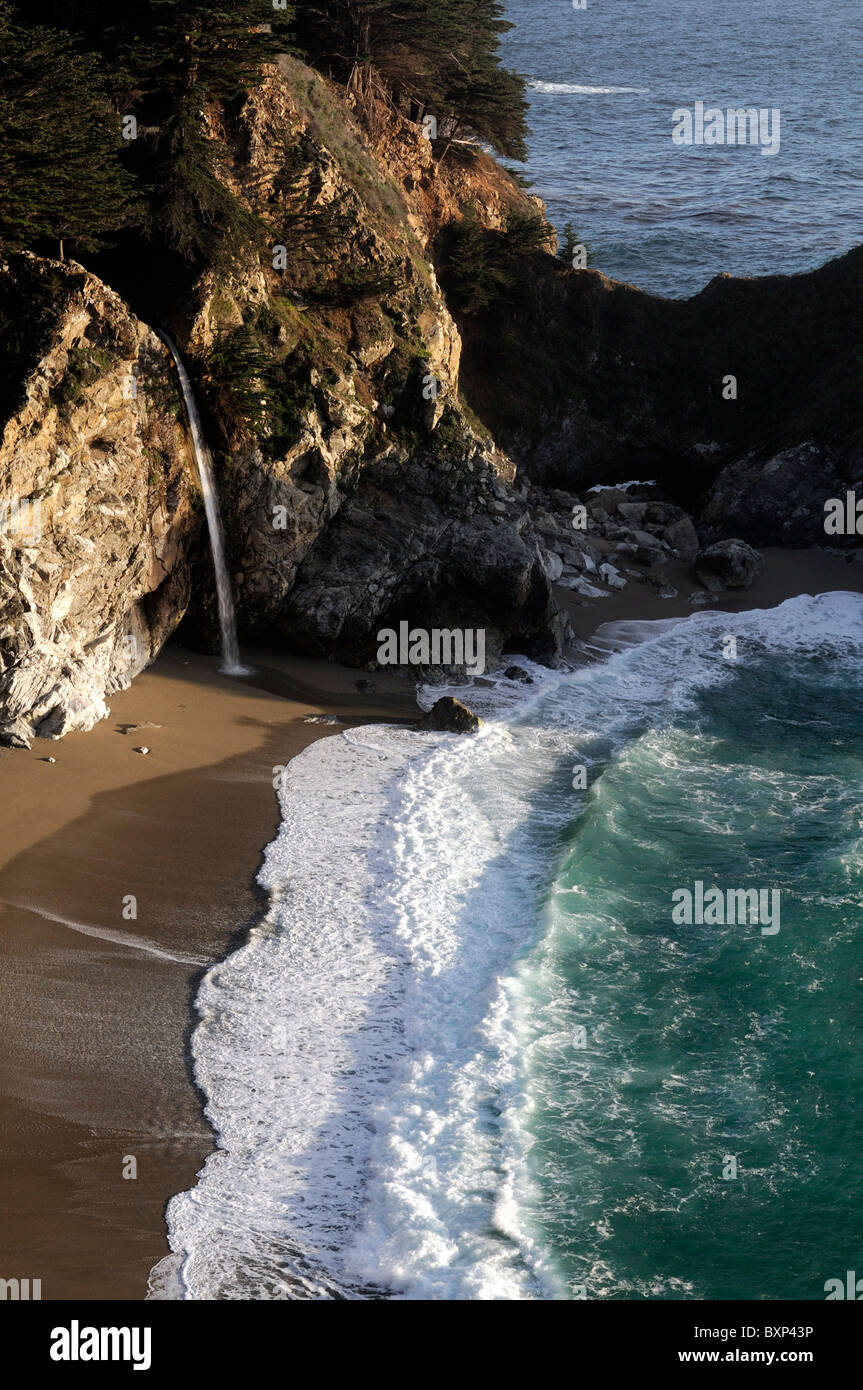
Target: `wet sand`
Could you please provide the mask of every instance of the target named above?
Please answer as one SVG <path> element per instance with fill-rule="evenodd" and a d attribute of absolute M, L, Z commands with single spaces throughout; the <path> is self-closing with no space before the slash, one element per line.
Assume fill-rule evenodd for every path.
<path fill-rule="evenodd" d="M 191 1006 L 203 968 L 226 953 L 259 914 L 264 901 L 254 882 L 264 849 L 280 823 L 272 772 L 313 740 L 371 718 L 396 722 L 417 717 L 412 684 L 392 676 L 376 675 L 378 695 L 360 695 L 353 686 L 361 672 L 259 652 L 253 678 L 235 682 L 219 675 L 216 661 L 171 648 L 127 691 L 110 699 L 111 716 L 89 733 L 35 744 L 31 751 L 0 751 L 0 1278 L 42 1279 L 42 1299 L 142 1299 L 150 1267 L 168 1251 L 163 1210 L 169 1196 L 189 1185 L 213 1145 L 188 1065 Z M 306 716 L 331 713 L 344 717 L 341 727 L 304 723 Z M 161 724 L 123 734 L 124 725 Z"/>
<path fill-rule="evenodd" d="M 265 904 L 254 883 L 263 852 L 280 821 L 272 773 L 314 739 L 344 728 L 303 722 L 308 715 L 338 713 L 348 725 L 372 719 L 410 722 L 417 716 L 410 682 L 378 672 L 376 696 L 356 693 L 357 671 L 258 652 L 254 677 L 236 682 L 219 675 L 216 661 L 172 647 L 128 691 L 111 698 L 111 716 L 92 731 L 22 751 L 0 750 L 0 1278 L 41 1279 L 43 1299 L 143 1299 L 150 1268 L 168 1252 L 163 1211 L 168 1197 L 189 1186 L 213 1144 L 187 1060 L 193 1000 L 202 970 L 239 940 Z M 818 552 L 767 552 L 767 569 L 751 589 L 708 607 L 735 610 L 773 606 L 794 594 L 863 588 L 863 565 Z M 686 600 L 694 587 L 683 566 L 664 571 L 679 590 L 678 599 L 661 600 L 650 586 L 634 582 L 605 600 L 586 602 L 561 590 L 578 637 L 586 642 L 602 622 L 677 617 L 697 611 Z"/>

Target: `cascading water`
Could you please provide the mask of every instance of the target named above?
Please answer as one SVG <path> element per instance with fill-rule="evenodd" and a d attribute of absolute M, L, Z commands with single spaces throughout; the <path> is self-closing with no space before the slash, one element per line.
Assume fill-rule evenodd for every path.
<path fill-rule="evenodd" d="M 212 458 L 204 437 L 199 411 L 187 370 L 176 346 L 165 331 L 155 330 L 169 349 L 176 365 L 188 417 L 197 463 L 209 532 L 216 585 L 221 637 L 222 663 L 221 670 L 225 675 L 237 676 L 249 674 L 249 669 L 241 664 L 236 625 L 234 602 L 226 565 L 223 528 L 213 479 Z"/>

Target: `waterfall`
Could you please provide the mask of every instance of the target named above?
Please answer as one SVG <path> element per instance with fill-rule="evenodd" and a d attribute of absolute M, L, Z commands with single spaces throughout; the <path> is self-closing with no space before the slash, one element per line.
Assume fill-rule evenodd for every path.
<path fill-rule="evenodd" d="M 155 330 L 169 349 L 176 365 L 191 432 L 207 519 L 215 577 L 221 635 L 222 673 L 235 676 L 248 674 L 250 669 L 241 665 L 236 626 L 234 602 L 226 566 L 223 528 L 213 479 L 212 458 L 204 437 L 199 411 L 187 370 L 178 350 L 170 337 L 164 331 Z"/>

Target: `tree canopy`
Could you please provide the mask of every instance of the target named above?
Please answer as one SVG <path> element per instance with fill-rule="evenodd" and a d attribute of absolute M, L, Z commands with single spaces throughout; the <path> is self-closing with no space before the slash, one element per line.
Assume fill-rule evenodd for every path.
<path fill-rule="evenodd" d="M 504 7 L 500 0 L 323 0 L 313 1 L 299 9 L 294 26 L 297 40 L 314 65 L 331 70 L 335 76 L 362 89 L 377 82 L 399 104 L 410 104 L 435 116 L 439 131 L 449 137 L 469 133 L 491 145 L 499 154 L 521 159 L 525 156 L 526 106 L 524 79 L 500 65 L 499 40 L 513 26 L 504 19 Z"/>
<path fill-rule="evenodd" d="M 120 163 L 122 145 L 120 123 L 101 87 L 98 66 L 93 58 L 77 51 L 69 35 L 39 26 L 23 30 L 12 25 L 9 5 L 0 4 L 0 241 L 15 248 L 26 248 L 45 239 L 71 239 L 86 250 L 98 249 L 105 236 L 141 216 L 133 180 Z"/>
<path fill-rule="evenodd" d="M 486 142 L 500 153 L 519 158 L 524 155 L 525 103 L 523 79 L 501 66 L 499 38 L 509 29 L 500 0 L 312 0 L 279 8 L 270 0 L 143 0 L 121 7 L 113 0 L 43 0 L 35 12 L 29 0 L 0 0 L 0 243 L 37 249 L 48 238 L 68 240 L 73 251 L 97 250 L 131 223 L 192 263 L 218 261 L 255 235 L 254 219 L 221 176 L 222 150 L 207 119 L 215 106 L 224 110 L 262 80 L 262 64 L 285 51 L 304 51 L 310 62 L 361 92 L 374 90 L 416 120 L 432 114 L 445 147 L 463 137 Z"/>

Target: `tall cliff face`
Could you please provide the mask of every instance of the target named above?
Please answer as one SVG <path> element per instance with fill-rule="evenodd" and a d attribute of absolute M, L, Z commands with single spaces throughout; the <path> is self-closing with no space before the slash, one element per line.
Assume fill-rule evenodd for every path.
<path fill-rule="evenodd" d="M 404 620 L 425 627 L 485 626 L 491 659 L 508 644 L 551 658 L 560 646 L 564 624 L 551 595 L 544 550 L 509 486 L 515 469 L 459 398 L 460 336 L 439 288 L 428 252 L 439 216 L 450 216 L 466 186 L 457 170 L 437 182 L 427 143 L 400 117 L 373 138 L 353 122 L 350 97 L 295 60 L 285 59 L 241 105 L 210 114 L 210 131 L 222 150 L 219 172 L 246 217 L 247 236 L 240 252 L 166 298 L 144 243 L 113 262 L 140 315 L 168 323 L 188 361 L 214 450 L 241 634 L 365 665 L 374 660 L 377 629 Z M 1 398 L 0 497 L 13 517 L 0 532 L 0 738 L 13 743 L 89 727 L 106 712 L 105 699 L 151 661 L 190 606 L 199 626 L 213 630 L 214 605 L 184 418 L 166 349 L 105 282 L 83 269 L 21 254 L 0 269 L 0 356 L 8 367 L 9 388 Z M 502 217 L 516 186 L 487 159 L 474 187 L 491 222 Z M 21 524 L 30 503 L 34 526 Z"/>
<path fill-rule="evenodd" d="M 191 588 L 190 556 L 199 530 L 186 438 L 162 343 L 104 284 L 75 264 L 63 266 L 24 254 L 10 258 L 0 269 L 0 349 L 6 370 L 2 398 L 4 425 L 0 447 L 0 742 L 25 745 L 35 736 L 58 737 L 73 729 L 88 729 L 106 713 L 105 696 L 125 686 L 154 657 L 185 611 Z"/>
<path fill-rule="evenodd" d="M 551 655 L 559 645 L 563 625 L 550 594 L 541 545 L 508 489 L 515 468 L 462 403 L 459 392 L 461 341 L 428 256 L 437 216 L 456 205 L 452 187 L 433 196 L 433 158 L 417 129 L 392 114 L 375 141 L 355 123 L 346 96 L 298 61 L 285 58 L 226 124 L 214 124 L 213 133 L 232 154 L 225 178 L 248 212 L 270 229 L 232 270 L 203 274 L 174 323 L 209 408 L 223 482 L 223 502 L 242 633 L 362 665 L 374 659 L 377 630 L 403 619 L 421 626 L 484 625 L 492 654 L 508 643 Z M 504 198 L 490 180 L 489 216 L 500 216 Z M 491 558 L 505 556 L 506 578 Z M 500 172 L 503 189 L 516 187 Z"/>
<path fill-rule="evenodd" d="M 657 478 L 689 509 L 701 511 L 708 535 L 741 534 L 760 544 L 824 544 L 823 501 L 860 478 L 863 450 L 863 246 L 807 274 L 747 279 L 720 276 L 689 300 L 667 300 L 608 279 L 596 271 L 574 271 L 549 257 L 536 256 L 509 301 L 463 322 L 463 381 L 473 404 L 526 473 L 545 484 L 579 489 L 626 477 Z M 782 489 L 785 482 L 794 495 L 793 505 Z"/>

